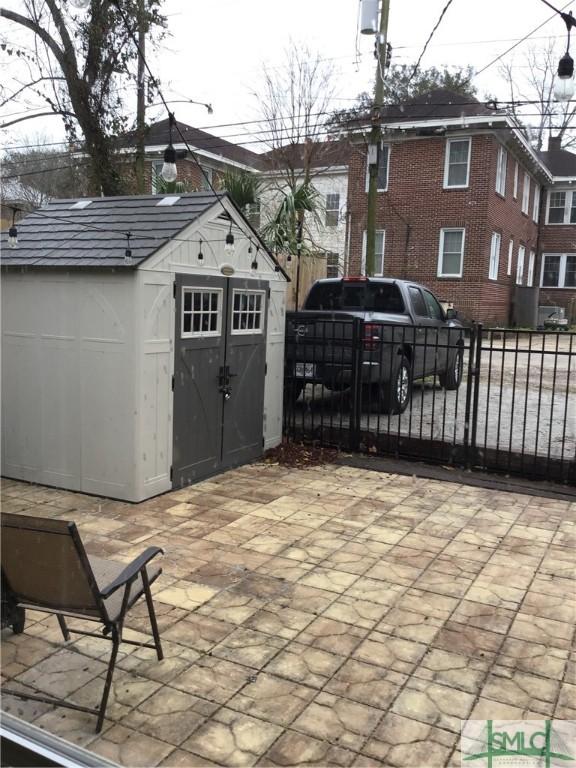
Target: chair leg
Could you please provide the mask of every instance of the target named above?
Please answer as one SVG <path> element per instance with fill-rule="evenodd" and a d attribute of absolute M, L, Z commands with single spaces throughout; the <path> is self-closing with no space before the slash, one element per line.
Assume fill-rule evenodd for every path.
<path fill-rule="evenodd" d="M 142 578 L 145 596 L 147 604 L 151 626 L 153 636 L 158 660 L 160 661 L 164 658 L 156 618 L 149 582 L 145 568 L 142 571 Z"/>
<path fill-rule="evenodd" d="M 113 645 L 111 654 L 101 702 L 99 710 L 96 731 L 96 733 L 100 733 L 102 728 L 113 676 L 115 665 L 120 643 L 120 635 L 117 628 L 113 627 L 111 632 L 112 636 L 111 638 Z"/>
<path fill-rule="evenodd" d="M 68 630 L 65 620 L 63 616 L 57 613 L 57 618 L 65 641 L 70 641 L 70 633 Z"/>

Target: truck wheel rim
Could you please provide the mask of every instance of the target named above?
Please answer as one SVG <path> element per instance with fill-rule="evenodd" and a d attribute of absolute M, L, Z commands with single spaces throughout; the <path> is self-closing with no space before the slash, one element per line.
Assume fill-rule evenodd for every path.
<path fill-rule="evenodd" d="M 398 373 L 397 382 L 397 395 L 399 404 L 404 404 L 408 396 L 409 382 L 409 377 L 408 370 L 406 366 L 402 365 Z"/>

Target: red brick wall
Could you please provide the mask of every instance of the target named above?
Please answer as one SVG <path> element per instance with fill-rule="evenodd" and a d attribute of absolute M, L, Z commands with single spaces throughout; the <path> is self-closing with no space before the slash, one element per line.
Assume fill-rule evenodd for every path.
<path fill-rule="evenodd" d="M 385 275 L 416 280 L 429 286 L 443 300 L 452 301 L 464 316 L 490 324 L 509 322 L 511 292 L 514 285 L 518 244 L 526 246 L 525 272 L 526 277 L 530 249 L 536 249 L 538 227 L 531 218 L 534 189 L 532 184 L 528 217 L 521 213 L 522 189 L 524 168 L 520 168 L 519 199 L 513 200 L 514 157 L 508 152 L 506 195 L 504 199 L 495 192 L 495 184 L 498 143 L 493 135 L 472 135 L 469 186 L 465 189 L 443 189 L 446 142 L 445 137 L 413 138 L 391 142 L 388 192 L 378 193 L 377 229 L 386 229 Z M 361 266 L 363 234 L 366 227 L 367 196 L 365 190 L 366 157 L 359 151 L 352 155 L 349 171 L 350 249 L 349 272 L 359 274 Z M 465 227 L 463 278 L 437 278 L 440 230 L 446 227 Z M 491 236 L 493 231 L 499 231 L 502 237 L 498 282 L 488 280 Z M 511 235 L 514 239 L 512 276 L 507 275 L 508 245 Z"/>

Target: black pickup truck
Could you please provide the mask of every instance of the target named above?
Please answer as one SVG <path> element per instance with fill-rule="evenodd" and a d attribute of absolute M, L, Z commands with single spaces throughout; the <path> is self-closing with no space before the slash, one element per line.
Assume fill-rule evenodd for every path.
<path fill-rule="evenodd" d="M 462 379 L 464 343 L 464 329 L 453 308 L 445 311 L 430 289 L 413 282 L 383 278 L 348 278 L 319 280 L 311 287 L 302 311 L 287 314 L 286 360 L 289 385 L 288 394 L 295 402 L 307 382 L 321 384 L 328 390 L 342 390 L 350 386 L 355 375 L 360 376 L 362 385 L 378 388 L 378 409 L 387 413 L 402 413 L 410 403 L 413 381 L 436 375 L 444 389 L 458 389 Z M 352 338 L 360 332 L 360 339 Z"/>

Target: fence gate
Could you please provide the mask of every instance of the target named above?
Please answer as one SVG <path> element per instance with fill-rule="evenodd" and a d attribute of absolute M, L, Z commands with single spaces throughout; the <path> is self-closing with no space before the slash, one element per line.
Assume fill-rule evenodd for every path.
<path fill-rule="evenodd" d="M 286 344 L 284 431 L 287 439 L 310 441 L 354 451 L 362 451 L 503 472 L 576 484 L 576 333 L 484 329 L 480 324 L 468 329 L 370 323 L 343 315 L 326 320 L 305 312 L 288 314 Z"/>
<path fill-rule="evenodd" d="M 263 413 L 265 370 L 267 300 L 268 283 L 261 281 L 211 276 L 177 275 L 175 285 L 176 322 L 173 388 L 174 392 L 173 425 L 173 487 L 179 488 L 231 466 L 235 466 L 258 457 L 263 451 Z"/>

